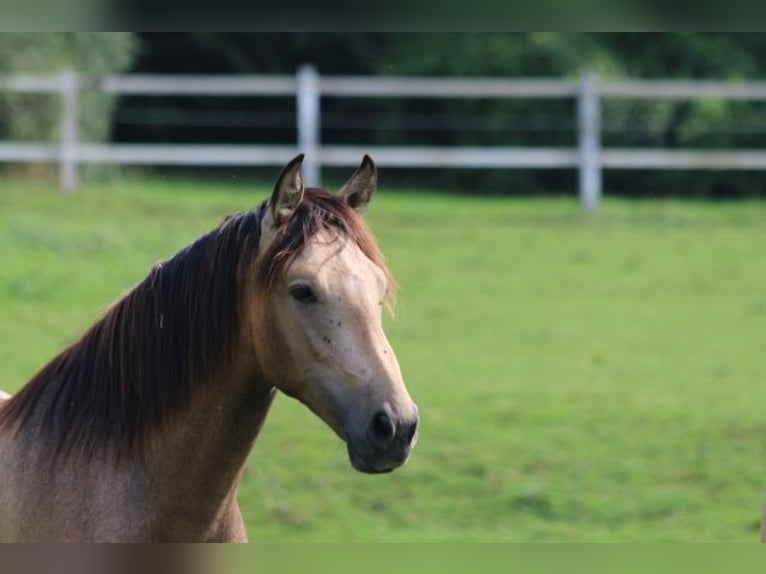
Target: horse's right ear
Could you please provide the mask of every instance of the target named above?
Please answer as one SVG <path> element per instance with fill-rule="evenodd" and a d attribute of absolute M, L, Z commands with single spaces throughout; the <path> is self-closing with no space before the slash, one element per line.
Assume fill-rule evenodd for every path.
<path fill-rule="evenodd" d="M 304 154 L 300 154 L 290 161 L 281 172 L 275 184 L 269 203 L 271 214 L 273 218 L 274 225 L 278 227 L 285 223 L 289 219 L 300 204 L 304 194 L 304 184 L 301 170 Z"/>
<path fill-rule="evenodd" d="M 340 190 L 338 194 L 348 205 L 356 210 L 359 214 L 363 214 L 366 210 L 377 185 L 377 169 L 374 162 L 369 156 L 365 154 L 360 166 L 356 171 Z"/>

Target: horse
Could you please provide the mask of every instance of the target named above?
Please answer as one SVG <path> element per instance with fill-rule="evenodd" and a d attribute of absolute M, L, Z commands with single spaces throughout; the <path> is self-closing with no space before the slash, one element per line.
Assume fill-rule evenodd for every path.
<path fill-rule="evenodd" d="M 303 186 L 302 153 L 282 168 L 269 198 L 254 209 L 233 215 L 171 257 L 154 265 L 147 276 L 108 308 L 81 338 L 45 365 L 17 394 L 0 402 L 0 541 L 47 542 L 245 542 L 248 538 L 237 500 L 241 472 L 278 391 L 299 401 L 320 418 L 345 442 L 351 466 L 362 473 L 387 473 L 406 463 L 417 440 L 418 410 L 404 384 L 400 367 L 382 328 L 382 307 L 392 304 L 396 285 L 373 236 L 362 217 L 377 186 L 377 168 L 368 155 L 338 193 Z"/>

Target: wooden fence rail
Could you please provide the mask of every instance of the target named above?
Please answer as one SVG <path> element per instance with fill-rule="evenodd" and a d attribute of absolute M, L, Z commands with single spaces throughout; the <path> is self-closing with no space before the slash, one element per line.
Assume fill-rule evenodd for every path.
<path fill-rule="evenodd" d="M 32 142 L 0 141 L 0 162 L 57 162 L 61 189 L 72 193 L 78 185 L 78 164 L 109 163 L 132 165 L 241 165 L 254 166 L 283 164 L 300 150 L 306 153 L 305 178 L 309 185 L 319 185 L 322 166 L 355 166 L 363 153 L 370 153 L 382 166 L 432 168 L 577 169 L 579 173 L 579 194 L 584 210 L 596 209 L 602 196 L 602 169 L 766 169 L 766 150 L 723 150 L 602 148 L 600 144 L 600 104 L 602 99 L 683 99 L 710 98 L 766 101 L 766 82 L 743 82 L 648 80 L 602 81 L 588 73 L 578 80 L 566 79 L 427 78 L 320 76 L 313 66 L 302 66 L 294 76 L 166 76 L 138 75 L 87 77 L 68 70 L 56 75 L 20 74 L 0 77 L 0 91 L 59 95 L 62 103 L 58 144 Z M 523 148 L 515 147 L 355 146 L 323 145 L 320 140 L 321 100 L 327 97 L 341 98 L 394 97 L 398 98 L 513 99 L 572 99 L 577 111 L 577 148 L 544 147 Z M 290 96 L 296 100 L 297 145 L 96 144 L 79 141 L 78 94 L 87 90 L 116 95 L 261 97 Z"/>

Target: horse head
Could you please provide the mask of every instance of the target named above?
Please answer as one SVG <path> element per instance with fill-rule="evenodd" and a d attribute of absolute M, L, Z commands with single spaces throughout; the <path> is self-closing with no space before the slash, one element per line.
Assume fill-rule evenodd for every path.
<path fill-rule="evenodd" d="M 285 166 L 276 183 L 264 215 L 253 283 L 257 304 L 251 305 L 251 328 L 254 350 L 259 367 L 271 385 L 304 403 L 346 442 L 351 464 L 359 471 L 371 473 L 388 472 L 405 463 L 417 439 L 418 411 L 405 386 L 398 362 L 383 329 L 382 313 L 396 286 L 362 217 L 376 188 L 377 171 L 369 156 L 337 194 L 304 187 L 301 171 L 302 155 Z"/>

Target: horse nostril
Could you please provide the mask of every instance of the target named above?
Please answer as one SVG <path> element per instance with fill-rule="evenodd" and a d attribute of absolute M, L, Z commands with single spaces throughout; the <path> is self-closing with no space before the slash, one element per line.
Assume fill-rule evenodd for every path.
<path fill-rule="evenodd" d="M 373 417 L 371 423 L 371 439 L 375 446 L 381 449 L 385 449 L 389 447 L 393 441 L 396 433 L 396 428 L 388 415 L 382 411 L 378 411 Z"/>
<path fill-rule="evenodd" d="M 407 428 L 406 436 L 407 444 L 411 444 L 413 440 L 417 430 L 418 426 L 418 421 L 416 418 Z"/>

